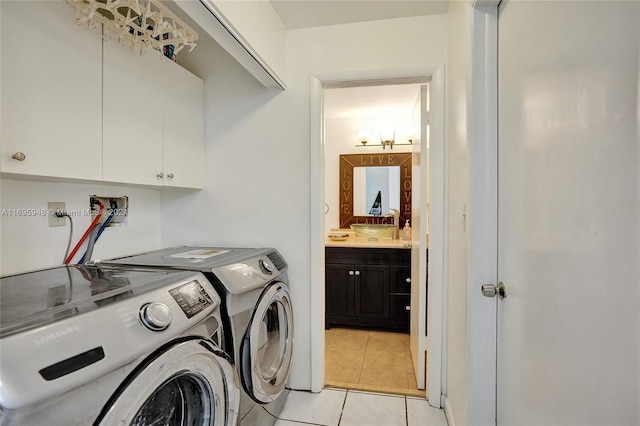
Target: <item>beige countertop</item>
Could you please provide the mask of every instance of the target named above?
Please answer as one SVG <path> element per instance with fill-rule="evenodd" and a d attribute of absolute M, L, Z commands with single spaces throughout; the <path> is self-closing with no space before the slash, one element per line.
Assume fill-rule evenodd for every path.
<path fill-rule="evenodd" d="M 381 238 L 376 241 L 371 241 L 366 238 L 361 237 L 349 236 L 345 241 L 336 241 L 332 240 L 327 237 L 325 241 L 325 246 L 330 247 L 355 247 L 378 248 L 389 248 L 406 249 L 411 248 L 411 241 L 405 241 L 401 239 Z"/>
<path fill-rule="evenodd" d="M 363 237 L 356 237 L 354 232 L 352 230 L 336 229 L 332 229 L 330 233 L 341 232 L 349 235 L 344 241 L 337 241 L 329 239 L 326 235 L 325 242 L 325 247 L 339 247 L 372 248 L 385 248 L 406 249 L 410 249 L 412 245 L 412 241 L 406 241 L 401 239 L 383 238 L 379 238 L 375 242 Z M 427 237 L 427 243 L 428 241 L 428 235 Z"/>

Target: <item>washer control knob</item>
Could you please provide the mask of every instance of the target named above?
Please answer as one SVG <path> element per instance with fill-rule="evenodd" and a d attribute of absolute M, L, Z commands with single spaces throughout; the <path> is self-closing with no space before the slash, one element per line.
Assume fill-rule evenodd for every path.
<path fill-rule="evenodd" d="M 143 305 L 140 311 L 140 318 L 144 326 L 153 331 L 161 331 L 166 329 L 170 325 L 172 317 L 171 312 L 165 303 L 156 303 L 150 303 Z"/>
<path fill-rule="evenodd" d="M 259 264 L 262 270 L 266 273 L 270 275 L 274 273 L 273 268 L 270 263 L 263 259 L 259 259 Z"/>

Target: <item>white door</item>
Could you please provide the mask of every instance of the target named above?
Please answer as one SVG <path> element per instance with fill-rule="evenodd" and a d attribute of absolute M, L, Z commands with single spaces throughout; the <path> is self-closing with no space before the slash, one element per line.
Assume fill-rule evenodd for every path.
<path fill-rule="evenodd" d="M 415 134 L 414 147 L 414 156 L 419 156 L 419 161 L 414 161 L 412 167 L 412 205 L 411 226 L 412 230 L 411 269 L 410 333 L 410 346 L 416 381 L 418 389 L 425 389 L 426 313 L 427 308 L 426 299 L 427 282 L 426 264 L 427 260 L 425 239 L 428 232 L 428 201 L 427 197 L 428 183 L 428 152 L 426 140 L 427 128 L 428 85 L 422 85 L 414 107 L 412 121 Z"/>
<path fill-rule="evenodd" d="M 499 202 L 498 277 L 506 286 L 506 299 L 498 300 L 497 425 L 588 425 L 639 424 L 640 370 L 640 309 L 639 172 L 638 107 L 640 2 L 565 2 L 503 1 L 499 8 L 498 76 L 499 136 Z"/>

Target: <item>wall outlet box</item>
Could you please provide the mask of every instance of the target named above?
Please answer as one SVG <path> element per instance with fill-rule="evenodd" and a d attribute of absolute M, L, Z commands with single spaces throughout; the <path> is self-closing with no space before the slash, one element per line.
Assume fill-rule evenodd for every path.
<path fill-rule="evenodd" d="M 65 202 L 48 202 L 48 226 L 53 227 L 66 226 L 66 217 L 59 217 L 55 215 L 57 211 L 63 212 L 65 209 Z"/>
<path fill-rule="evenodd" d="M 113 212 L 113 217 L 107 227 L 107 228 L 120 227 L 126 226 L 128 214 L 128 196 L 108 196 L 90 195 L 89 200 L 91 205 L 91 200 L 96 200 L 102 203 L 105 209 L 105 213 L 99 222 L 99 224 L 104 223 L 108 216 Z M 98 210 L 91 209 L 91 217 L 92 221 L 98 213 Z M 112 206 L 117 206 L 117 208 L 112 208 Z"/>

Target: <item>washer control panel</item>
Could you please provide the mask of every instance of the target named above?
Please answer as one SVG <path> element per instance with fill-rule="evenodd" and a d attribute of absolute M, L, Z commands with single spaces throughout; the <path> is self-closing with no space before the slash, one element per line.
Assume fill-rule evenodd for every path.
<path fill-rule="evenodd" d="M 195 280 L 175 288 L 168 291 L 181 308 L 187 317 L 190 318 L 196 315 L 214 303 L 211 297 L 197 280 Z"/>

